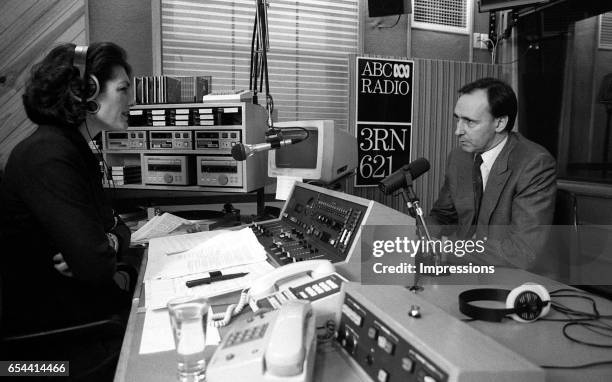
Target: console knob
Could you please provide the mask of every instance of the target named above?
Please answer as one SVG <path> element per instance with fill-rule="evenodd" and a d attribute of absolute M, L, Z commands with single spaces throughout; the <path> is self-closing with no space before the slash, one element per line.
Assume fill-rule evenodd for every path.
<path fill-rule="evenodd" d="M 228 184 L 229 179 L 228 178 L 226 175 L 222 174 L 218 176 L 218 181 L 220 185 L 224 185 Z"/>
<path fill-rule="evenodd" d="M 173 176 L 170 174 L 165 174 L 164 177 L 164 181 L 167 183 L 172 183 L 173 181 Z"/>

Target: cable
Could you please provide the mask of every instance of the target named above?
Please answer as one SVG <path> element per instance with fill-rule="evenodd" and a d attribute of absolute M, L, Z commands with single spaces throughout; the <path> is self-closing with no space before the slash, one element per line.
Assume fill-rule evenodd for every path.
<path fill-rule="evenodd" d="M 612 334 L 612 327 L 604 325 L 598 325 L 594 323 L 584 322 L 571 322 L 564 325 L 563 329 L 563 333 L 565 337 L 574 342 L 584 345 L 593 347 L 604 348 L 612 348 L 612 344 L 604 344 L 582 340 L 573 337 L 568 334 L 568 328 L 574 326 L 579 326 L 587 328 L 592 331 L 594 330 L 589 328 L 597 328 L 607 330 Z M 611 337 L 610 335 L 604 334 L 594 331 L 596 333 L 604 336 Z"/>
<path fill-rule="evenodd" d="M 298 129 L 303 131 L 307 134 L 306 135 L 302 140 L 305 140 L 309 138 L 310 134 L 308 130 L 303 127 L 299 126 L 294 126 L 296 127 L 289 127 L 281 128 L 280 130 L 282 135 L 282 131 L 285 130 Z"/>
<path fill-rule="evenodd" d="M 512 61 L 504 62 L 498 64 L 500 65 L 505 65 L 512 64 L 519 61 L 520 59 L 524 58 L 524 56 L 534 47 L 531 45 L 529 45 L 527 49 L 522 53 L 520 54 L 518 58 Z"/>
<path fill-rule="evenodd" d="M 318 330 L 321 329 L 325 329 L 325 333 L 317 335 L 317 340 L 318 344 L 320 344 L 325 343 L 330 341 L 334 338 L 336 326 L 334 321 L 332 320 L 327 320 L 325 326 L 323 327 L 319 327 L 315 328 Z"/>
<path fill-rule="evenodd" d="M 612 315 L 601 315 L 597 309 L 597 305 L 594 299 L 587 294 L 589 293 L 582 291 L 578 290 L 574 290 L 566 288 L 563 288 L 550 292 L 551 297 L 562 297 L 579 298 L 587 300 L 591 302 L 594 313 L 578 311 L 574 309 L 569 308 L 558 302 L 554 302 L 553 307 L 556 310 L 562 313 L 568 313 L 572 315 L 582 315 L 594 319 L 612 319 Z M 572 292 L 572 294 L 557 294 L 561 292 Z M 583 295 L 579 294 L 582 293 Z"/>
<path fill-rule="evenodd" d="M 230 322 L 232 317 L 240 313 L 247 304 L 248 300 L 248 289 L 244 289 L 241 293 L 239 301 L 237 304 L 231 304 L 227 307 L 225 312 L 221 313 L 216 313 L 211 316 L 211 320 L 210 325 L 216 328 L 220 328 L 226 326 Z"/>
<path fill-rule="evenodd" d="M 568 307 L 557 301 L 551 303 L 552 309 L 566 316 L 566 319 L 544 319 L 547 321 L 566 322 L 562 329 L 563 336 L 571 341 L 582 345 L 601 348 L 612 348 L 612 343 L 599 343 L 580 339 L 569 333 L 569 328 L 577 326 L 587 330 L 600 336 L 612 338 L 612 325 L 602 320 L 612 319 L 612 315 L 603 315 L 598 311 L 596 301 L 585 292 L 566 288 L 563 288 L 550 292 L 551 297 L 579 298 L 590 302 L 592 308 L 592 312 L 579 311 Z"/>
<path fill-rule="evenodd" d="M 397 19 L 395 23 L 389 26 L 377 26 L 377 28 L 382 29 L 388 28 L 392 28 L 396 26 L 398 23 L 402 15 L 403 14 L 399 14 Z"/>
<path fill-rule="evenodd" d="M 540 365 L 541 368 L 552 369 L 578 369 L 585 368 L 602 365 L 608 364 L 612 364 L 612 360 L 604 360 L 606 361 L 601 361 L 584 364 L 574 365 L 570 366 L 550 365 Z"/>
<path fill-rule="evenodd" d="M 498 44 L 504 39 L 503 37 L 497 40 L 487 39 L 482 42 L 489 43 L 490 43 L 492 47 L 491 50 L 491 64 L 495 64 L 496 56 L 496 52 Z"/>

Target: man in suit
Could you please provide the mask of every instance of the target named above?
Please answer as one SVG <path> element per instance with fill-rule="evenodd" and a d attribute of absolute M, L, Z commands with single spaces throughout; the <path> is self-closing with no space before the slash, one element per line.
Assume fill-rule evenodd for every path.
<path fill-rule="evenodd" d="M 464 260 L 472 262 L 519 267 L 525 269 L 532 269 L 545 244 L 553 218 L 556 192 L 556 163 L 553 157 L 542 147 L 519 134 L 511 131 L 517 114 L 517 98 L 511 87 L 502 81 L 491 78 L 485 78 L 463 86 L 459 91 L 460 96 L 453 111 L 457 122 L 455 132 L 460 146 L 452 150 L 448 158 L 444 184 L 428 218 L 434 236 L 450 236 L 456 239 L 484 240 L 484 254 L 467 256 Z"/>

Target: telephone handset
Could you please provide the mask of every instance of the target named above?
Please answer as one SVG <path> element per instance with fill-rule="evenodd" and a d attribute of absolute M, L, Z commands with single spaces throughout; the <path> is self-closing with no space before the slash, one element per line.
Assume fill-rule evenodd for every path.
<path fill-rule="evenodd" d="M 312 308 L 309 302 L 296 300 L 286 304 L 280 309 L 275 323 L 271 333 L 269 343 L 264 357 L 267 368 L 271 374 L 283 377 L 287 377 L 300 374 L 304 371 L 304 360 L 306 356 L 306 345 L 303 343 L 307 340 L 314 340 L 306 337 L 314 336 L 314 322 Z"/>
<path fill-rule="evenodd" d="M 328 260 L 307 260 L 278 267 L 269 273 L 254 281 L 249 290 L 244 290 L 241 294 L 239 302 L 229 306 L 225 312 L 214 314 L 211 322 L 214 327 L 221 327 L 227 325 L 233 316 L 241 312 L 248 302 L 253 311 L 277 309 L 287 301 L 297 299 L 312 301 L 317 319 L 317 326 L 325 325 L 326 321 L 330 319 L 337 322 L 339 318 L 340 305 L 343 298 L 342 285 L 346 280 L 335 272 L 334 265 Z"/>
<path fill-rule="evenodd" d="M 286 303 L 280 309 L 256 315 L 244 321 L 226 336 L 213 355 L 207 370 L 207 382 L 248 380 L 253 381 L 286 381 L 303 382 L 312 380 L 316 345 L 315 326 L 312 308 L 310 302 L 306 301 L 295 300 Z"/>

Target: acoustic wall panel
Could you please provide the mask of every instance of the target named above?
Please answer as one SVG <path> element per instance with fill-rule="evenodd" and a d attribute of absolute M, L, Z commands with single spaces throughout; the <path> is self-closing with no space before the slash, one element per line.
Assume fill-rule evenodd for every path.
<path fill-rule="evenodd" d="M 0 171 L 4 166 L 13 147 L 32 132 L 35 126 L 26 116 L 21 99 L 26 81 L 29 77 L 31 66 L 38 61 L 52 48 L 64 42 L 72 42 L 82 44 L 88 41 L 87 24 L 87 0 L 40 1 L 34 0 L 10 0 L 0 2 L 0 58 L 0 76 L 4 78 L 0 86 Z"/>

